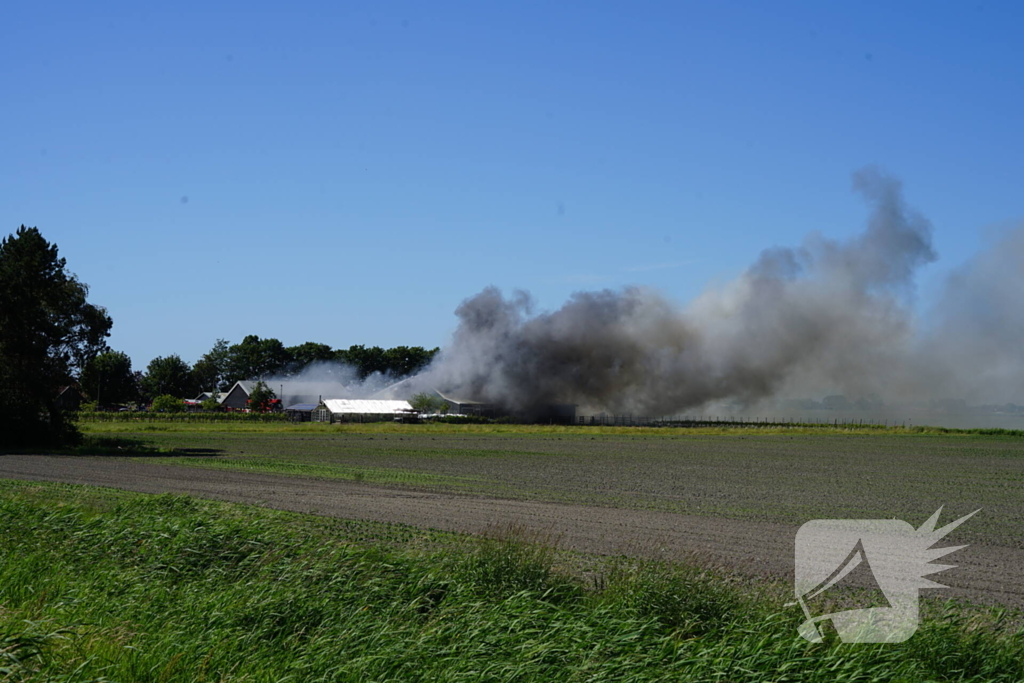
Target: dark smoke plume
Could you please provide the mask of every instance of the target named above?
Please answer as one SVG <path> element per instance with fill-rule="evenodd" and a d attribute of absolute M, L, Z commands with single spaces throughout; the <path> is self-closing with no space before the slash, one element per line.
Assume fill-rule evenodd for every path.
<path fill-rule="evenodd" d="M 947 396 L 981 389 L 992 373 L 1022 373 L 1021 354 L 1016 345 L 1024 329 L 1021 313 L 1007 323 L 1004 311 L 1018 306 L 1024 238 L 1012 239 L 1013 250 L 984 257 L 955 277 L 928 333 L 919 329 L 911 311 L 915 272 L 935 258 L 928 221 L 904 203 L 900 182 L 870 167 L 855 174 L 853 185 L 871 207 L 866 229 L 850 241 L 839 242 L 812 233 L 799 248 L 770 248 L 733 283 L 707 292 L 683 309 L 645 288 L 577 293 L 558 311 L 531 316 L 531 297 L 520 291 L 507 298 L 491 287 L 464 301 L 455 312 L 460 321 L 450 346 L 427 372 L 415 379 L 412 385 L 523 410 L 549 402 L 569 402 L 601 410 L 668 415 L 726 398 L 749 403 L 787 391 L 825 391 L 904 398 L 942 391 Z"/>

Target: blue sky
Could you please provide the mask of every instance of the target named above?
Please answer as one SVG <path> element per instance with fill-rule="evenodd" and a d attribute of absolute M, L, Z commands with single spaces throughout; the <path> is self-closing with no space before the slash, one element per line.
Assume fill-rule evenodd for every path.
<path fill-rule="evenodd" d="M 541 310 L 557 308 L 573 291 L 641 284 L 684 304 L 709 284 L 733 278 L 767 246 L 796 244 L 812 230 L 840 239 L 861 229 L 867 212 L 849 185 L 852 170 L 874 163 L 904 180 L 907 200 L 931 219 L 940 260 L 922 275 L 923 300 L 939 277 L 1024 214 L 1020 167 L 1024 154 L 1024 53 L 1019 33 L 1024 9 L 1019 3 L 590 2 L 586 3 L 322 2 L 269 3 L 256 0 L 244 3 L 14 3 L 0 21 L 0 159 L 0 211 L 5 235 L 23 224 L 40 227 L 115 320 L 110 343 L 142 369 L 155 356 L 177 353 L 192 363 L 220 337 L 237 342 L 246 334 L 277 337 L 285 343 L 444 345 L 455 323 L 454 307 L 486 285 L 530 290 Z"/>

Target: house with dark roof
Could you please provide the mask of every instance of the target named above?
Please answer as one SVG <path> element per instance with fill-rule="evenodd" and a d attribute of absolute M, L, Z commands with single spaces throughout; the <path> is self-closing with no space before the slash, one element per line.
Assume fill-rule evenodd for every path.
<path fill-rule="evenodd" d="M 75 411 L 79 410 L 83 398 L 81 393 L 77 387 L 73 386 L 65 386 L 60 389 L 55 399 L 55 403 L 58 409 L 65 411 Z"/>
<path fill-rule="evenodd" d="M 223 398 L 220 402 L 221 406 L 227 409 L 234 410 L 243 410 L 248 408 L 248 404 L 249 398 L 255 386 L 256 381 L 237 381 L 228 391 L 224 393 Z"/>

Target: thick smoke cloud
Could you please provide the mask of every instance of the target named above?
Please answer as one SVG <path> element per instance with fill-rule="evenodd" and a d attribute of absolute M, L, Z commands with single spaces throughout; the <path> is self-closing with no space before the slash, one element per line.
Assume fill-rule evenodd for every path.
<path fill-rule="evenodd" d="M 930 327 L 917 355 L 919 362 L 915 367 L 915 391 L 965 399 L 973 403 L 1024 403 L 1024 300 L 1024 230 L 1019 229 L 1005 235 L 990 249 L 975 257 L 953 273 L 946 283 L 940 299 L 928 319 Z"/>
<path fill-rule="evenodd" d="M 672 414 L 725 398 L 750 403 L 782 393 L 840 392 L 852 396 L 881 395 L 891 399 L 1005 394 L 1024 373 L 1018 344 L 1024 325 L 1017 298 L 1024 283 L 1024 237 L 1016 234 L 1002 248 L 969 264 L 950 281 L 940 307 L 924 327 L 912 315 L 915 273 L 935 259 L 929 222 L 905 204 L 900 183 L 871 167 L 854 174 L 853 185 L 871 208 L 865 231 L 844 243 L 812 233 L 799 248 L 770 248 L 733 283 L 707 292 L 683 309 L 645 288 L 577 293 L 558 311 L 532 315 L 530 296 L 520 291 L 507 298 L 491 287 L 464 301 L 456 311 L 459 323 L 451 344 L 429 370 L 401 387 L 406 392 L 431 388 L 524 411 L 549 402 L 569 402 L 595 409 L 646 414 Z"/>

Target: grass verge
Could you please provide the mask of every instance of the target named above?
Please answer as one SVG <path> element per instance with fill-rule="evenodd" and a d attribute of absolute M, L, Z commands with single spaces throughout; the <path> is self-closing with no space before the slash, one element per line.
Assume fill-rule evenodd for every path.
<path fill-rule="evenodd" d="M 549 546 L 507 531 L 480 539 L 464 539 L 385 525 L 329 523 L 317 518 L 177 496 L 149 496 L 71 486 L 0 482 L 0 678 L 15 681 L 709 681 L 1019 681 L 1024 679 L 1024 635 L 1006 625 L 1004 612 L 949 608 L 928 619 L 915 637 L 901 645 L 808 644 L 796 635 L 800 615 L 751 585 L 695 567 L 621 561 L 609 563 L 589 582 L 564 569 L 563 557 Z"/>

